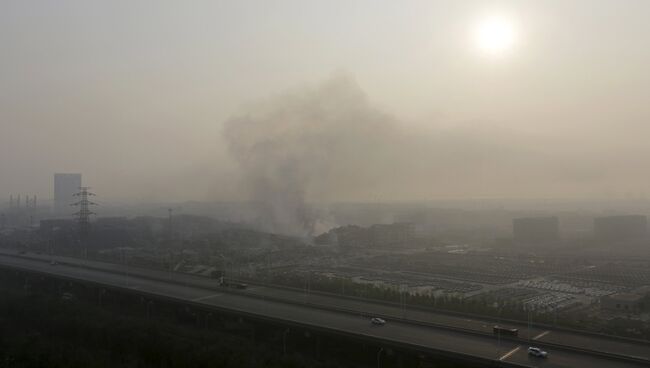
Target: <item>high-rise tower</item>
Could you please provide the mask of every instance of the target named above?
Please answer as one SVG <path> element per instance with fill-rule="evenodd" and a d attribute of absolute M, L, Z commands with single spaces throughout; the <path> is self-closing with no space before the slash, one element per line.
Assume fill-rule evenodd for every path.
<path fill-rule="evenodd" d="M 74 194 L 77 193 L 82 185 L 82 179 L 81 174 L 75 173 L 56 173 L 54 176 L 54 213 L 58 215 L 70 215 L 70 205 L 75 202 Z"/>

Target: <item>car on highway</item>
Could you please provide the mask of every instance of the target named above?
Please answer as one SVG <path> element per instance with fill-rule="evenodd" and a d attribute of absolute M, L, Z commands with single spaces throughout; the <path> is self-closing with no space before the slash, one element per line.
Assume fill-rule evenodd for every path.
<path fill-rule="evenodd" d="M 543 358 L 547 358 L 548 354 L 547 352 L 537 347 L 529 347 L 528 350 L 528 354 L 533 356 Z"/>
<path fill-rule="evenodd" d="M 372 317 L 374 318 L 371 318 L 371 323 L 375 325 L 385 325 L 386 323 L 386 321 L 384 319 L 376 317 Z"/>
<path fill-rule="evenodd" d="M 52 260 L 50 263 L 50 265 L 56 265 L 59 263 L 56 261 Z"/>

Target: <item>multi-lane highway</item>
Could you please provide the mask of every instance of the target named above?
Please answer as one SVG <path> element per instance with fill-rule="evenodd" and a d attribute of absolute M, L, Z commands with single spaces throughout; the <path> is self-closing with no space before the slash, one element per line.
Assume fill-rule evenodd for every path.
<path fill-rule="evenodd" d="M 531 344 L 554 344 L 558 347 L 547 347 L 549 358 L 544 360 L 528 356 L 526 352 L 528 345 L 527 329 L 522 327 L 523 340 L 498 339 L 490 334 L 493 323 L 480 320 L 407 309 L 326 295 L 254 285 L 242 293 L 222 289 L 212 280 L 99 262 L 57 257 L 58 265 L 50 265 L 50 257 L 42 255 L 19 255 L 12 251 L 4 251 L 0 251 L 0 266 L 17 268 L 87 281 L 201 304 L 298 324 L 395 343 L 427 348 L 436 351 L 444 351 L 535 367 L 640 367 L 648 364 L 613 358 L 616 355 L 650 359 L 650 345 L 634 342 L 546 329 L 532 328 L 530 335 Z M 380 315 L 388 317 L 389 322 L 384 326 L 378 327 L 370 324 L 368 315 Z M 611 358 L 595 353 L 599 351 L 612 354 Z"/>

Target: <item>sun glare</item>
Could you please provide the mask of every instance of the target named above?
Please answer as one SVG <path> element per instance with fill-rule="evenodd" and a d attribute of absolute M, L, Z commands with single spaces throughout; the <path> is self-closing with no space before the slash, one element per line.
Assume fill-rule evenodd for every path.
<path fill-rule="evenodd" d="M 511 49 L 515 41 L 516 35 L 515 28 L 511 20 L 505 17 L 497 16 L 483 19 L 476 28 L 475 33 L 475 41 L 480 50 L 491 55 L 500 55 Z"/>

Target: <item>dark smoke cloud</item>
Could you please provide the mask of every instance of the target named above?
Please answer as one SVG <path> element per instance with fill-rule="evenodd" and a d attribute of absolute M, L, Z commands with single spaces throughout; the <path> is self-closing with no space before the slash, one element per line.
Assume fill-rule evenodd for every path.
<path fill-rule="evenodd" d="M 353 168 L 365 171 L 363 178 L 373 176 L 369 154 L 373 146 L 385 144 L 386 131 L 392 129 L 392 122 L 390 118 L 370 106 L 363 92 L 353 80 L 346 76 L 338 76 L 314 88 L 309 88 L 289 93 L 254 107 L 239 116 L 229 119 L 225 125 L 224 135 L 231 153 L 241 167 L 245 189 L 260 206 L 262 226 L 270 231 L 303 236 L 310 235 L 319 225 L 306 203 L 306 197 L 313 197 L 328 191 L 332 177 L 338 177 Z"/>

